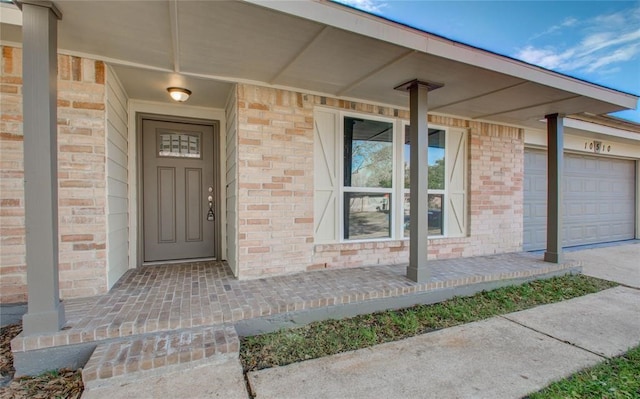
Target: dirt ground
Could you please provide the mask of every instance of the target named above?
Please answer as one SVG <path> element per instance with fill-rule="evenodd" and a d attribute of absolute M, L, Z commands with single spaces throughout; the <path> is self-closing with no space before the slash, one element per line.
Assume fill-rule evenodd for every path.
<path fill-rule="evenodd" d="M 10 344 L 11 340 L 21 332 L 22 328 L 21 324 L 13 324 L 0 328 L 0 399 L 43 399 L 56 398 L 73 399 L 80 398 L 84 388 L 79 370 L 55 370 L 36 377 L 24 377 L 11 380 L 15 372 L 13 365 L 13 357 L 11 351 Z M 4 385 L 9 381 L 8 385 Z"/>

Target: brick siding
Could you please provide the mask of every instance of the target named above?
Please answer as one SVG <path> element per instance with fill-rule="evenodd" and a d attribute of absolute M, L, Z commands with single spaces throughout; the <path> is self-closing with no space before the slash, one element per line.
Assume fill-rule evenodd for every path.
<path fill-rule="evenodd" d="M 239 170 L 239 278 L 248 278 L 318 269 L 408 263 L 409 240 L 314 245 L 313 234 L 313 109 L 315 105 L 409 120 L 408 111 L 250 85 L 239 85 L 238 95 L 239 135 L 240 145 L 238 150 Z M 522 249 L 523 203 L 522 194 L 524 153 L 523 132 L 517 128 L 429 114 L 429 123 L 468 129 L 469 133 L 469 236 L 460 238 L 438 238 L 429 240 L 429 259 L 440 259 L 514 252 Z"/>
<path fill-rule="evenodd" d="M 254 277 L 269 274 L 280 274 L 302 270 L 312 262 L 313 242 L 313 96 L 297 93 L 246 85 L 238 85 L 238 215 L 239 257 L 238 262 L 239 278 Z"/>
<path fill-rule="evenodd" d="M 102 62 L 64 55 L 58 55 L 58 166 L 59 188 L 59 266 L 60 291 L 63 298 L 92 296 L 106 291 L 105 146 L 105 68 Z M 0 207 L 0 303 L 27 301 L 25 250 L 23 147 L 22 116 L 22 64 L 21 49 L 3 45 L 0 84 Z"/>
<path fill-rule="evenodd" d="M 242 279 L 319 269 L 408 262 L 408 240 L 315 245 L 313 233 L 313 167 L 313 110 L 317 105 L 408 120 L 408 111 L 240 83 L 238 87 L 238 277 Z M 58 58 L 59 185 L 60 281 L 61 297 L 68 298 L 96 295 L 106 291 L 105 142 L 105 68 L 102 62 L 63 55 Z M 461 238 L 429 239 L 430 258 L 450 258 L 520 251 L 522 240 L 522 191 L 524 150 L 523 135 L 520 129 L 467 120 L 430 115 L 429 122 L 437 125 L 461 127 L 469 130 L 469 186 L 470 236 Z M 0 234 L 0 302 L 26 301 L 26 269 L 24 253 L 24 209 L 22 147 L 21 49 L 4 46 L 2 52 L 0 139 Z"/>

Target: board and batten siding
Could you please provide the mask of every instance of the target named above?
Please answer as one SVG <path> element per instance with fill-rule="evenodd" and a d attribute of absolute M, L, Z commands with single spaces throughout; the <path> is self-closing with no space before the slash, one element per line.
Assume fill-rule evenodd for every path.
<path fill-rule="evenodd" d="M 226 129 L 225 133 L 226 149 L 226 221 L 227 261 L 234 275 L 238 276 L 239 272 L 238 267 L 238 175 L 237 162 L 238 154 L 237 150 L 238 146 L 237 124 L 237 85 L 230 92 L 225 109 Z"/>
<path fill-rule="evenodd" d="M 468 178 L 468 166 L 467 162 L 468 154 L 468 133 L 462 129 L 451 128 L 447 130 L 446 137 L 446 154 L 445 158 L 446 176 L 446 189 L 448 200 L 445 206 L 447 228 L 446 233 L 448 237 L 465 237 L 468 232 L 468 200 L 467 196 Z"/>
<path fill-rule="evenodd" d="M 129 193 L 128 180 L 128 130 L 127 126 L 128 116 L 128 99 L 125 91 L 117 77 L 110 67 L 107 67 L 106 92 L 106 116 L 107 122 L 106 147 L 107 223 L 107 282 L 109 290 L 128 268 L 129 262 L 129 230 L 128 197 Z"/>
<path fill-rule="evenodd" d="M 339 202 L 339 164 L 340 144 L 338 135 L 340 116 L 337 111 L 317 108 L 314 111 L 314 219 L 314 235 L 316 244 L 331 243 L 339 241 L 339 222 L 338 218 Z"/>

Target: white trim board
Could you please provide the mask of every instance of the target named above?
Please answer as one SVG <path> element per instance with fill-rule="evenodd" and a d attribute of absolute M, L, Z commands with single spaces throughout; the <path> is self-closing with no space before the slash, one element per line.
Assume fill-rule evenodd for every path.
<path fill-rule="evenodd" d="M 635 159 L 640 159 L 640 141 L 635 144 L 630 143 L 628 140 L 613 136 L 604 136 L 584 135 L 564 134 L 564 149 L 587 154 L 608 156 Z M 530 146 L 543 147 L 547 147 L 547 136 L 545 131 L 539 131 L 526 129 L 524 137 L 525 145 Z M 599 153 L 595 152 L 591 144 L 595 141 L 599 141 L 604 148 Z"/>

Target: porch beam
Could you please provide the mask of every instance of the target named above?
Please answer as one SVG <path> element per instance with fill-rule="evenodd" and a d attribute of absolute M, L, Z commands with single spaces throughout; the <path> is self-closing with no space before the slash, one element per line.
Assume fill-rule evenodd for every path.
<path fill-rule="evenodd" d="M 563 155 L 564 142 L 563 135 L 563 116 L 559 114 L 551 114 L 545 116 L 547 123 L 547 137 L 548 147 L 547 162 L 547 180 L 548 184 L 547 191 L 547 244 L 544 259 L 546 262 L 557 263 L 563 263 L 562 238 L 562 225 L 563 179 L 564 164 Z"/>
<path fill-rule="evenodd" d="M 42 1 L 21 1 L 23 16 L 23 110 L 25 205 L 26 251 L 28 298 L 28 309 L 23 318 L 23 330 L 25 335 L 58 331 L 65 322 L 64 308 L 59 297 L 58 264 L 58 222 L 57 137 L 57 21 L 62 16 L 53 3 Z"/>
<path fill-rule="evenodd" d="M 414 80 L 398 87 L 397 89 L 404 89 L 409 91 L 410 97 L 410 223 L 410 248 L 409 265 L 407 269 L 407 277 L 416 282 L 426 282 L 430 275 L 427 262 L 428 254 L 428 144 L 427 102 L 429 90 L 441 87 L 440 85 Z"/>

